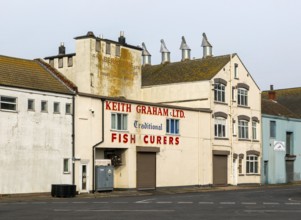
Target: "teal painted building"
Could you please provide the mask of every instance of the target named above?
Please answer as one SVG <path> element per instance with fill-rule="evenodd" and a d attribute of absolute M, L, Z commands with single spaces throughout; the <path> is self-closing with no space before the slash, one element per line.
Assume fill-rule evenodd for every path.
<path fill-rule="evenodd" d="M 263 155 L 262 160 L 262 184 L 274 184 L 294 182 L 301 180 L 301 118 L 299 112 L 294 109 L 300 102 L 299 97 L 301 97 L 301 89 L 297 88 L 293 89 L 273 90 L 272 87 L 270 91 L 262 93 L 262 148 Z M 295 105 L 292 103 L 296 102 Z"/>

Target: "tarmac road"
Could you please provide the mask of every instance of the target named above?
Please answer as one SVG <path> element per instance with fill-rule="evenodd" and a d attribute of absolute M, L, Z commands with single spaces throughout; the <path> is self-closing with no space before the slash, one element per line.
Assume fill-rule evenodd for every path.
<path fill-rule="evenodd" d="M 204 219 L 208 220 L 223 219 L 271 219 L 275 220 L 292 219 L 301 219 L 301 185 L 291 185 L 293 186 L 269 187 L 254 187 L 242 189 L 237 189 L 221 188 L 214 190 L 204 190 L 200 191 L 194 190 L 187 192 L 183 189 L 176 193 L 169 190 L 164 190 L 153 192 L 137 192 L 133 191 L 132 194 L 122 195 L 111 194 L 81 195 L 74 198 L 56 198 L 46 197 L 19 199 L 0 199 L 0 220 L 11 219 L 89 219 L 140 219 L 144 220 L 153 219 L 161 219 L 165 220 L 172 219 Z"/>

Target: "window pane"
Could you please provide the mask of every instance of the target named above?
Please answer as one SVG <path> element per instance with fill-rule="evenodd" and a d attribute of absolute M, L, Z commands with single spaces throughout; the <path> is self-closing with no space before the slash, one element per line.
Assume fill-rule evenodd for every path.
<path fill-rule="evenodd" d="M 117 130 L 122 130 L 122 125 L 121 114 L 117 114 Z"/>
<path fill-rule="evenodd" d="M 123 130 L 127 130 L 127 115 L 123 115 Z"/>
<path fill-rule="evenodd" d="M 168 118 L 166 121 L 166 133 L 170 133 L 170 125 L 169 124 L 170 120 Z"/>
<path fill-rule="evenodd" d="M 111 117 L 111 129 L 116 129 L 116 114 L 112 114 Z"/>

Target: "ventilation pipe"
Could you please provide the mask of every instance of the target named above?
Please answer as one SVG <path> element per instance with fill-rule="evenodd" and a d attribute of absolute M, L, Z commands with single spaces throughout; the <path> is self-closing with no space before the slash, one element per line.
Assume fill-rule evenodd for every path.
<path fill-rule="evenodd" d="M 170 61 L 170 52 L 167 48 L 163 39 L 161 39 L 161 46 L 160 51 L 162 55 L 162 62 L 161 62 L 162 64 L 167 63 L 171 62 Z"/>
<path fill-rule="evenodd" d="M 203 46 L 203 58 L 210 57 L 212 56 L 212 46 L 209 42 L 205 33 L 203 33 L 202 48 Z"/>
<path fill-rule="evenodd" d="M 126 43 L 126 38 L 124 36 L 124 31 L 120 31 L 120 37 L 118 38 L 118 42 L 123 45 L 127 44 Z"/>
<path fill-rule="evenodd" d="M 183 35 L 182 37 L 182 40 L 180 48 L 182 51 L 182 61 L 189 60 L 190 60 L 190 52 L 191 50 L 187 44 L 185 39 Z"/>
<path fill-rule="evenodd" d="M 151 65 L 151 55 L 148 51 L 146 47 L 144 41 L 142 44 L 142 50 L 143 48 L 142 55 L 143 61 L 142 59 L 143 65 Z"/>
<path fill-rule="evenodd" d="M 65 47 L 63 42 L 62 42 L 58 49 L 59 49 L 59 55 L 65 55 Z"/>

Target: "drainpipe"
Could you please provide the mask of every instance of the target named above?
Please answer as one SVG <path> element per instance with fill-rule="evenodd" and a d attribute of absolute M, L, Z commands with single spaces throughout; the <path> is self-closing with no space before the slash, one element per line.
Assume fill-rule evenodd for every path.
<path fill-rule="evenodd" d="M 101 100 L 102 102 L 102 128 L 101 141 L 97 143 L 94 146 L 93 144 L 92 151 L 92 191 L 94 194 L 95 190 L 95 148 L 104 142 L 104 105 L 105 99 L 102 98 Z"/>
<path fill-rule="evenodd" d="M 72 119 L 72 159 L 75 158 L 75 94 L 72 98 L 72 114 L 73 112 Z M 73 159 L 72 164 L 72 185 L 76 184 L 75 183 L 75 162 Z"/>

